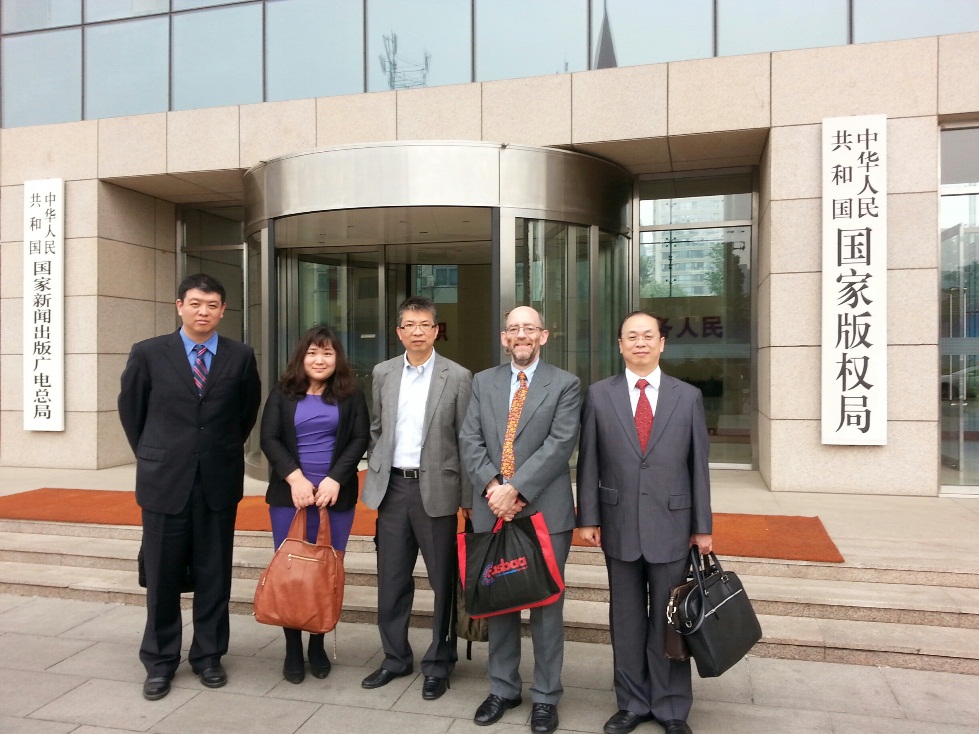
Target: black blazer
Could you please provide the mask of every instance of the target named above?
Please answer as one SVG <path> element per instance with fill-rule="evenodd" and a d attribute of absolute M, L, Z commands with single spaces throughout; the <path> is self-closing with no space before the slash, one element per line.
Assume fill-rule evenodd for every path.
<path fill-rule="evenodd" d="M 179 331 L 135 343 L 122 375 L 118 406 L 121 423 L 137 459 L 136 498 L 140 506 L 151 511 L 166 514 L 178 514 L 186 506 L 198 470 L 207 504 L 213 510 L 231 509 L 243 496 L 244 444 L 255 422 L 260 402 L 261 388 L 253 348 L 237 341 L 220 336 L 210 368 L 203 397 L 198 395 L 188 358 Z"/>
<path fill-rule="evenodd" d="M 270 464 L 270 481 L 266 496 L 267 503 L 276 506 L 293 506 L 290 486 L 284 478 L 299 468 L 298 443 L 295 426 L 295 414 L 299 400 L 284 394 L 277 385 L 270 393 L 264 407 L 261 428 L 261 447 Z M 339 402 L 339 418 L 331 465 L 328 476 L 341 484 L 337 502 L 330 509 L 344 511 L 354 508 L 358 498 L 358 465 L 366 450 L 370 439 L 370 420 L 366 401 L 362 392 L 358 390 Z"/>

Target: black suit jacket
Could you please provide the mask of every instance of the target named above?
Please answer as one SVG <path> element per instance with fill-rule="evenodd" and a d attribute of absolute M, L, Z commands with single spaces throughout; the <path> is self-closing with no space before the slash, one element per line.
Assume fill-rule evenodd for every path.
<path fill-rule="evenodd" d="M 261 397 L 261 387 L 253 348 L 237 341 L 220 336 L 211 364 L 203 397 L 198 395 L 179 331 L 137 343 L 133 346 L 121 378 L 121 390 L 118 400 L 120 420 L 137 460 L 136 497 L 138 504 L 145 509 L 164 514 L 178 514 L 185 506 L 199 470 L 206 502 L 212 510 L 230 509 L 241 500 L 243 493 L 244 463 L 244 444 L 256 420 Z"/>
<path fill-rule="evenodd" d="M 284 478 L 300 467 L 295 422 L 298 399 L 286 395 L 277 387 L 270 393 L 265 405 L 261 427 L 261 448 L 270 462 L 270 481 L 265 500 L 274 506 L 293 506 L 291 490 Z M 340 484 L 340 492 L 332 509 L 343 511 L 353 508 L 358 500 L 357 467 L 370 441 L 370 418 L 364 394 L 359 390 L 338 402 L 339 417 L 329 476 Z"/>

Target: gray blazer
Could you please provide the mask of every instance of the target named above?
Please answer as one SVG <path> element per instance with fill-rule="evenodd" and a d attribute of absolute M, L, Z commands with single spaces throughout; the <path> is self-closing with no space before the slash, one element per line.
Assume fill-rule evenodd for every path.
<path fill-rule="evenodd" d="M 642 556 L 648 563 L 665 563 L 686 557 L 692 533 L 712 533 L 708 460 L 709 441 L 701 392 L 692 386 L 663 373 L 654 415 L 653 429 L 645 452 L 641 452 L 624 372 L 591 385 L 585 396 L 577 469 L 577 490 L 579 526 L 601 526 L 602 548 L 609 557 L 631 562 Z"/>
<path fill-rule="evenodd" d="M 423 505 L 430 518 L 456 514 L 461 506 L 468 508 L 472 494 L 468 476 L 462 470 L 457 436 L 465 417 L 471 391 L 472 375 L 468 370 L 436 353 L 425 412 L 419 480 Z M 401 379 L 404 366 L 404 355 L 399 356 L 374 366 L 372 388 L 373 404 L 368 468 L 360 500 L 372 509 L 377 509 L 384 498 L 390 480 Z"/>
<path fill-rule="evenodd" d="M 518 516 L 526 516 L 538 510 L 542 513 L 551 534 L 571 530 L 575 525 L 569 463 L 577 439 L 579 424 L 580 381 L 575 375 L 540 361 L 530 383 L 514 441 L 515 472 L 510 482 L 529 503 Z M 508 363 L 480 372 L 474 377 L 472 397 L 460 437 L 460 450 L 473 487 L 473 526 L 478 533 L 491 530 L 497 519 L 489 509 L 484 493 L 485 487 L 498 473 L 509 410 L 512 368 Z"/>

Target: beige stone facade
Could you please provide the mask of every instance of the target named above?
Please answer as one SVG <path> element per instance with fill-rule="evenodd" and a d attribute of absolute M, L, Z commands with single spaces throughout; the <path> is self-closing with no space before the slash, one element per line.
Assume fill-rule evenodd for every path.
<path fill-rule="evenodd" d="M 424 89 L 175 112 L 0 131 L 0 382 L 0 466 L 102 468 L 132 461 L 114 410 L 119 376 L 131 342 L 174 329 L 173 293 L 178 271 L 177 206 L 184 203 L 242 202 L 242 172 L 265 159 L 313 148 L 363 142 L 431 139 L 492 141 L 568 148 L 612 160 L 636 175 L 749 166 L 757 167 L 757 252 L 752 285 L 756 319 L 754 451 L 761 474 L 772 490 L 925 495 L 939 492 L 938 337 L 939 136 L 945 121 L 979 120 L 979 33 L 891 42 L 760 54 Z M 826 116 L 887 114 L 889 143 L 889 444 L 881 447 L 822 446 L 819 431 L 820 277 L 820 121 Z M 29 433 L 21 430 L 21 290 L 23 181 L 51 177 L 66 179 L 67 415 L 64 433 Z"/>

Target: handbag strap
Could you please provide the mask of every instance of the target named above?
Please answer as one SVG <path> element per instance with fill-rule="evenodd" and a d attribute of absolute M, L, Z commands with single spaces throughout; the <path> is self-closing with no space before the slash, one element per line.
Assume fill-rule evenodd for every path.
<path fill-rule="evenodd" d="M 307 507 L 297 509 L 297 510 L 290 525 L 287 537 L 306 542 L 307 514 Z M 320 519 L 318 534 L 315 545 L 331 547 L 332 541 L 328 510 L 324 508 L 318 508 Z"/>

